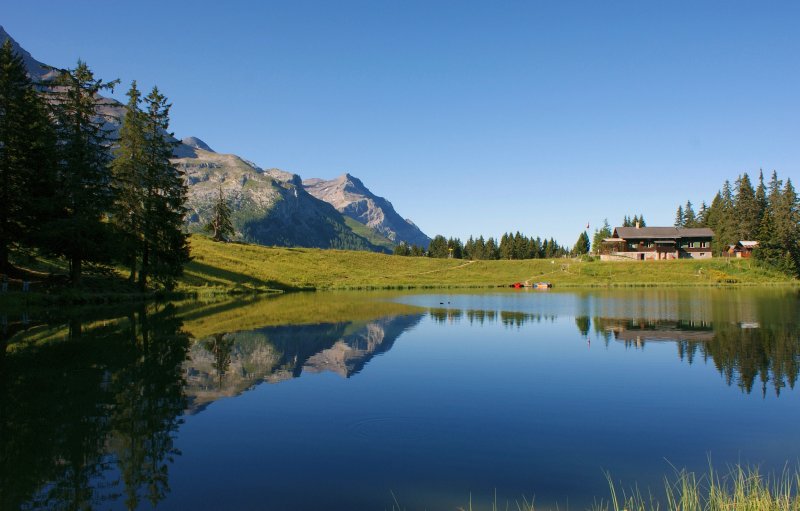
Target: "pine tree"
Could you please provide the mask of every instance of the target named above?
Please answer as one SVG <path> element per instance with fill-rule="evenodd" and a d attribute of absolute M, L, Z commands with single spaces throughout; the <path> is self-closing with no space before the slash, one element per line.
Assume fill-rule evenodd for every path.
<path fill-rule="evenodd" d="M 693 228 L 697 227 L 697 218 L 694 211 L 691 201 L 686 200 L 688 201 L 683 209 L 683 228 Z"/>
<path fill-rule="evenodd" d="M 211 219 L 204 229 L 212 234 L 212 238 L 216 241 L 228 241 L 235 233 L 231 220 L 231 209 L 223 195 L 222 188 L 220 184 L 218 198 L 212 208 L 212 212 Z"/>
<path fill-rule="evenodd" d="M 491 260 L 496 260 L 500 258 L 499 250 L 496 243 L 495 238 L 491 237 L 486 241 L 485 254 L 485 258 Z"/>
<path fill-rule="evenodd" d="M 143 244 L 144 202 L 146 170 L 145 151 L 146 146 L 144 114 L 140 110 L 141 95 L 134 80 L 127 94 L 129 100 L 126 106 L 126 112 L 121 125 L 119 139 L 114 153 L 116 158 L 111 163 L 114 191 L 114 203 L 112 209 L 112 222 L 119 238 L 120 257 L 130 269 L 129 281 L 133 282 L 136 276 L 137 264 Z"/>
<path fill-rule="evenodd" d="M 590 250 L 590 242 L 589 238 L 588 233 L 584 231 L 580 234 L 578 239 L 575 244 L 572 251 L 573 255 L 578 256 L 588 254 Z"/>
<path fill-rule="evenodd" d="M 176 278 L 182 274 L 183 266 L 189 259 L 188 235 L 183 231 L 184 217 L 187 211 L 185 205 L 188 193 L 183 172 L 169 162 L 176 144 L 169 130 L 169 111 L 171 106 L 164 95 L 155 86 L 145 99 L 146 109 L 144 113 L 145 137 L 145 160 L 144 201 L 142 229 L 144 235 L 139 282 L 141 290 L 146 288 L 148 275 L 168 289 L 173 287 Z"/>
<path fill-rule="evenodd" d="M 393 251 L 394 255 L 403 256 L 411 256 L 411 250 L 406 242 L 402 242 L 395 246 Z"/>
<path fill-rule="evenodd" d="M 680 228 L 684 226 L 684 211 L 682 206 L 679 206 L 677 210 L 674 225 L 676 228 Z"/>
<path fill-rule="evenodd" d="M 702 201 L 697 217 L 696 222 L 696 227 L 707 227 L 707 223 L 708 209 L 709 209 L 705 201 Z"/>
<path fill-rule="evenodd" d="M 764 182 L 763 171 L 759 171 L 759 183 L 756 189 L 755 196 L 757 216 L 759 228 L 768 207 L 768 203 L 765 183 Z M 755 234 L 758 235 L 758 230 Z"/>
<path fill-rule="evenodd" d="M 603 225 L 600 229 L 595 231 L 592 241 L 591 245 L 594 249 L 594 253 L 599 253 L 602 246 L 603 239 L 609 238 L 613 235 L 608 219 L 604 219 Z"/>
<path fill-rule="evenodd" d="M 11 43 L 7 38 L 0 50 L 0 273 L 9 273 L 9 250 L 12 245 L 22 243 L 35 244 L 40 226 L 48 220 L 53 213 L 56 154 L 55 136 L 44 104 L 27 75 L 22 57 L 14 53 Z"/>
<path fill-rule="evenodd" d="M 64 255 L 70 264 L 70 279 L 73 286 L 79 285 L 84 261 L 102 262 L 108 260 L 109 242 L 107 223 L 103 222 L 104 215 L 109 211 L 112 199 L 109 170 L 110 156 L 110 134 L 97 114 L 96 103 L 99 93 L 105 90 L 113 90 L 116 81 L 106 83 L 96 78 L 85 63 L 79 61 L 77 67 L 60 74 L 47 91 L 55 120 L 60 162 L 56 182 L 59 195 L 57 202 L 64 207 L 60 218 L 47 224 L 47 247 L 51 252 Z"/>
<path fill-rule="evenodd" d="M 760 221 L 758 207 L 754 190 L 750 181 L 748 174 L 746 172 L 736 180 L 736 195 L 734 199 L 734 212 L 736 228 L 734 229 L 736 237 L 740 240 L 749 240 L 755 237 L 759 228 Z"/>

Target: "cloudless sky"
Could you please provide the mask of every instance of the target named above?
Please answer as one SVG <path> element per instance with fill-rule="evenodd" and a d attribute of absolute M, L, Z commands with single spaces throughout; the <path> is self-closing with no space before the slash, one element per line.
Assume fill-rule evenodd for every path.
<path fill-rule="evenodd" d="M 571 246 L 589 221 L 590 233 L 606 219 L 618 226 L 624 215 L 643 213 L 649 225 L 672 225 L 678 203 L 710 201 L 725 179 L 735 180 L 739 173 L 777 170 L 782 178 L 800 179 L 800 1 L 545 2 L 387 1 L 114 2 L 43 0 L 4 2 L 0 7 L 0 25 L 38 60 L 59 67 L 72 67 L 81 57 L 100 78 L 123 80 L 114 96 L 120 100 L 133 78 L 146 90 L 156 83 L 172 102 L 172 129 L 178 137 L 198 136 L 218 152 L 235 153 L 265 168 L 276 167 L 309 177 L 331 178 L 349 171 L 428 234 L 497 236 L 508 230 L 549 237 Z"/>

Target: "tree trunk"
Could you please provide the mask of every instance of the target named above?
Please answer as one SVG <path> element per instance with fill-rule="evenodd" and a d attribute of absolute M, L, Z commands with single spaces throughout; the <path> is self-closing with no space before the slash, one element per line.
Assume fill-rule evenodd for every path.
<path fill-rule="evenodd" d="M 139 272 L 139 288 L 141 292 L 146 291 L 148 271 L 149 259 L 149 245 L 146 241 L 143 248 L 141 268 Z"/>
<path fill-rule="evenodd" d="M 0 242 L 0 274 L 8 274 L 10 269 L 8 258 L 9 257 L 7 244 L 4 242 Z"/>
<path fill-rule="evenodd" d="M 81 275 L 82 259 L 80 256 L 72 256 L 71 260 L 70 269 L 70 279 L 72 287 L 77 287 L 80 283 L 81 279 Z"/>
<path fill-rule="evenodd" d="M 132 255 L 130 263 L 130 273 L 128 278 L 128 282 L 133 285 L 136 281 L 136 257 Z"/>

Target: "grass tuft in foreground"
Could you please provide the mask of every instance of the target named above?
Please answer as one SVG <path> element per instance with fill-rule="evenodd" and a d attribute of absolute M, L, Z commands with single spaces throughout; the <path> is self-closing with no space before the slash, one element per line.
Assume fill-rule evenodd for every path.
<path fill-rule="evenodd" d="M 797 492 L 800 487 L 800 470 L 785 469 L 779 475 L 764 475 L 755 467 L 737 465 L 730 468 L 727 473 L 721 474 L 710 467 L 708 473 L 700 476 L 694 473 L 683 470 L 676 471 L 674 477 L 665 479 L 665 500 L 662 505 L 651 493 L 645 496 L 635 487 L 630 494 L 619 493 L 610 475 L 607 475 L 610 489 L 610 501 L 593 507 L 592 511 L 793 511 L 800 510 L 800 499 Z"/>
<path fill-rule="evenodd" d="M 665 478 L 665 492 L 660 498 L 649 492 L 645 496 L 637 486 L 627 492 L 618 488 L 611 475 L 607 473 L 610 495 L 608 501 L 601 501 L 591 507 L 589 511 L 800 511 L 800 467 L 791 470 L 787 466 L 779 475 L 763 475 L 757 467 L 734 465 L 724 475 L 710 467 L 708 473 L 700 475 L 684 470 L 676 470 L 674 476 Z M 486 508 L 474 507 L 471 495 L 467 504 L 455 508 L 461 511 L 559 511 L 559 507 L 540 507 L 535 505 L 533 499 L 522 498 L 513 502 L 499 503 L 496 494 L 493 502 Z M 393 495 L 392 511 L 405 511 Z"/>

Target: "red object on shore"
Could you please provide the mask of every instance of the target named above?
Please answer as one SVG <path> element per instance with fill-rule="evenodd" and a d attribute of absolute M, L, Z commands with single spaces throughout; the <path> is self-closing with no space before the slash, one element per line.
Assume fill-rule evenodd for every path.
<path fill-rule="evenodd" d="M 519 282 L 517 282 L 513 284 L 513 287 L 518 289 L 523 287 L 523 284 Z"/>

